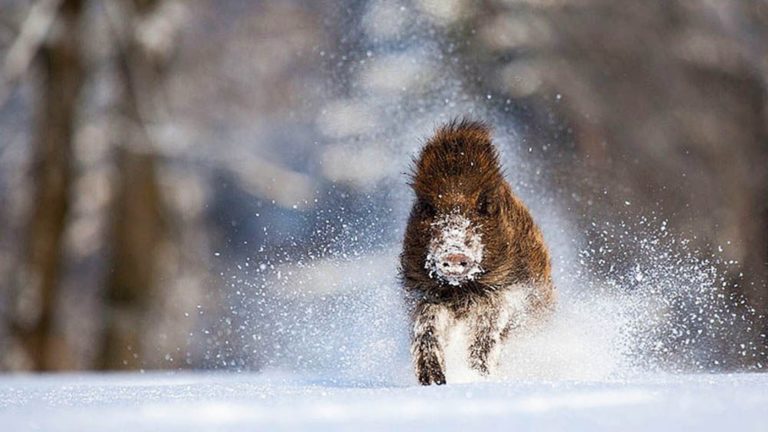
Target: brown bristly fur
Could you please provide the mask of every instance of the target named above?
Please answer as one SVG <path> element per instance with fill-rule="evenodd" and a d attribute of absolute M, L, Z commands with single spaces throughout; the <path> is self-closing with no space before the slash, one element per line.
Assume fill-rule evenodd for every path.
<path fill-rule="evenodd" d="M 463 319 L 468 320 L 471 333 L 468 357 L 471 366 L 483 374 L 488 374 L 493 367 L 493 357 L 503 339 L 524 322 L 529 322 L 545 316 L 555 302 L 549 255 L 542 236 L 525 205 L 515 195 L 503 176 L 497 152 L 492 142 L 490 128 L 480 121 L 455 120 L 440 128 L 426 144 L 414 164 L 411 182 L 416 197 L 406 230 L 401 258 L 401 280 L 412 301 L 412 314 L 414 326 L 412 350 L 417 377 L 422 384 L 445 383 L 443 351 L 448 327 Z M 459 286 L 453 286 L 431 276 L 425 265 L 428 245 L 434 233 L 436 218 L 452 212 L 460 212 L 481 235 L 483 246 L 482 273 L 473 280 L 467 280 Z M 524 308 L 512 310 L 506 296 L 524 290 Z"/>

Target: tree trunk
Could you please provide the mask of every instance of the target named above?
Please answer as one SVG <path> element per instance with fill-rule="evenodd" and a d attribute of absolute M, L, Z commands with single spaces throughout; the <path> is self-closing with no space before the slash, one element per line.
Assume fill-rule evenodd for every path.
<path fill-rule="evenodd" d="M 60 7 L 54 32 L 39 54 L 43 83 L 33 147 L 34 155 L 31 175 L 34 183 L 34 196 L 28 228 L 26 257 L 18 293 L 22 303 L 33 306 L 17 310 L 15 320 L 16 338 L 21 342 L 31 368 L 38 371 L 62 369 L 67 367 L 67 348 L 61 334 L 55 327 L 58 283 L 62 257 L 62 242 L 70 199 L 69 195 L 73 174 L 73 138 L 75 130 L 78 97 L 83 79 L 80 42 L 80 20 L 82 9 L 82 0 L 66 0 Z"/>
<path fill-rule="evenodd" d="M 156 117 L 152 101 L 162 79 L 160 65 L 155 64 L 146 46 L 140 42 L 140 22 L 148 18 L 161 2 L 136 0 L 119 6 L 112 6 L 112 18 L 118 47 L 116 60 L 122 93 L 119 108 L 120 141 L 116 143 L 117 186 L 112 212 L 111 273 L 107 282 L 107 293 L 105 315 L 105 332 L 98 367 L 102 369 L 135 369 L 143 366 L 142 348 L 147 319 L 152 299 L 156 295 L 158 263 L 161 251 L 166 239 L 166 227 L 163 221 L 164 207 L 157 176 L 157 159 L 147 121 Z"/>

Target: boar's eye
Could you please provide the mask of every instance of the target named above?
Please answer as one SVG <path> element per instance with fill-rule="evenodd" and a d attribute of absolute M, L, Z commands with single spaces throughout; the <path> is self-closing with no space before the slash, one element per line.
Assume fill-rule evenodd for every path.
<path fill-rule="evenodd" d="M 496 206 L 490 194 L 482 194 L 478 200 L 477 205 L 477 212 L 482 216 L 490 216 L 496 213 Z"/>
<path fill-rule="evenodd" d="M 432 217 L 436 214 L 436 210 L 432 204 L 426 200 L 420 198 L 417 203 L 417 209 L 420 214 L 426 217 Z"/>

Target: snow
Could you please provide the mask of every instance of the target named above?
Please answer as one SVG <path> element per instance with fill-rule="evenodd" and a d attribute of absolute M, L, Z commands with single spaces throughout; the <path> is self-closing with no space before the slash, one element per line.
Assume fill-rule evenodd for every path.
<path fill-rule="evenodd" d="M 622 380 L 517 380 L 427 387 L 336 379 L 331 376 L 307 376 L 272 371 L 263 373 L 185 373 L 24 375 L 0 377 L 0 424 L 3 431 L 140 431 L 379 430 L 545 430 L 631 431 L 636 430 L 715 430 L 766 431 L 765 408 L 768 404 L 768 374 L 731 374 L 665 375 L 649 374 Z"/>

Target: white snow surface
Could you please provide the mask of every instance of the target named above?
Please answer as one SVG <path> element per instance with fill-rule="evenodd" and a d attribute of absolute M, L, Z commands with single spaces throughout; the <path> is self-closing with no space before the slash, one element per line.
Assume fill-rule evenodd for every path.
<path fill-rule="evenodd" d="M 0 377 L 0 431 L 156 431 L 407 430 L 429 431 L 478 430 L 562 430 L 615 431 L 652 430 L 657 431 L 710 430 L 767 431 L 768 426 L 765 415 L 768 404 L 768 374 L 746 373 L 742 374 L 648 375 L 619 380 L 502 381 L 427 387 L 394 385 L 274 372 L 256 373 L 196 373 L 71 374 L 39 376 L 20 375 Z"/>

